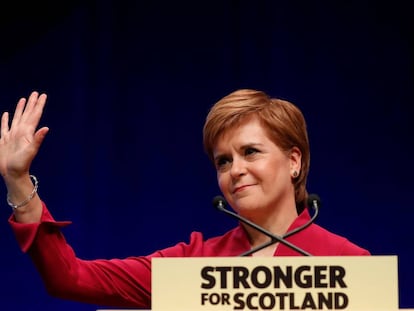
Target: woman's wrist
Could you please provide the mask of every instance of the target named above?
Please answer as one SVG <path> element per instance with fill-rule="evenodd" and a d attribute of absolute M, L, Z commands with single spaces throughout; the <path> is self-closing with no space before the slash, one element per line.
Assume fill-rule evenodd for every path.
<path fill-rule="evenodd" d="M 8 192 L 7 197 L 7 201 L 8 205 L 14 209 L 22 208 L 23 207 L 27 205 L 34 197 L 37 193 L 38 186 L 38 182 L 37 178 L 33 175 L 30 175 L 30 177 L 33 183 L 33 188 L 29 195 L 23 200 L 19 201 L 18 203 L 10 199 L 10 195 Z"/>
<path fill-rule="evenodd" d="M 7 194 L 7 203 L 12 207 L 13 211 L 16 221 L 24 223 L 31 223 L 40 221 L 42 206 L 40 199 L 37 193 L 38 183 L 37 178 L 32 175 L 27 174 L 23 176 L 15 178 L 5 178 L 5 181 L 8 193 Z"/>

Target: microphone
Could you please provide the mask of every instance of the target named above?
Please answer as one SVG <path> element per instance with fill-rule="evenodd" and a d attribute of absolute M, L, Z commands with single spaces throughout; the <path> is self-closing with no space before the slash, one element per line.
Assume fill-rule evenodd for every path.
<path fill-rule="evenodd" d="M 310 206 L 314 208 L 315 209 L 319 209 L 321 205 L 321 201 L 320 197 L 316 194 L 309 194 L 307 202 L 308 206 Z"/>
<path fill-rule="evenodd" d="M 304 225 L 282 236 L 275 235 L 254 223 L 243 217 L 238 214 L 226 209 L 227 204 L 225 200 L 222 196 L 216 196 L 213 200 L 213 206 L 219 210 L 233 217 L 255 229 L 262 233 L 271 238 L 269 242 L 265 243 L 242 254 L 239 256 L 247 256 L 257 251 L 277 242 L 281 243 L 288 247 L 305 256 L 311 256 L 311 254 L 289 242 L 290 241 L 285 240 L 286 237 L 298 232 L 302 230 L 311 224 L 316 217 L 315 216 L 308 222 Z M 314 206 L 317 206 L 318 199 L 313 198 Z"/>
<path fill-rule="evenodd" d="M 295 229 L 290 231 L 283 235 L 283 238 L 286 238 L 301 231 L 306 228 L 314 222 L 317 217 L 319 213 L 319 210 L 321 206 L 321 202 L 320 197 L 316 194 L 310 194 L 308 197 L 307 201 L 307 205 L 308 207 L 312 207 L 314 211 L 314 213 L 312 217 L 308 222 L 301 226 Z"/>

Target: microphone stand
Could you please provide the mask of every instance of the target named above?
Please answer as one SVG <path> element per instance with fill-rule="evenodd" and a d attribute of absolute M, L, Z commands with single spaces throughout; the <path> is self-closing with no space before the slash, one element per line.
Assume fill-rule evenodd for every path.
<path fill-rule="evenodd" d="M 217 208 L 224 212 L 254 228 L 260 232 L 270 237 L 271 237 L 271 241 L 269 243 L 271 244 L 266 243 L 262 245 L 260 245 L 256 251 L 274 243 L 279 242 L 305 256 L 311 256 L 309 253 L 299 248 L 293 244 L 289 242 L 283 238 L 279 236 L 275 235 L 261 227 L 250 221 L 233 212 L 228 210 L 223 206 L 225 204 L 221 203 L 220 202 L 217 206 Z M 246 253 L 239 255 L 242 256 L 246 256 L 253 252 L 250 250 Z"/>
<path fill-rule="evenodd" d="M 282 239 L 286 239 L 286 238 L 303 230 L 313 223 L 317 217 L 319 212 L 319 208 L 316 204 L 314 207 L 314 214 L 310 220 L 308 222 L 301 226 L 295 229 L 288 232 L 282 236 L 281 237 Z M 273 234 L 270 241 L 251 249 L 245 252 L 238 256 L 244 257 L 242 256 L 248 256 L 266 247 L 278 242 L 278 240 L 273 238 Z M 304 255 L 308 256 L 312 256 L 310 254 L 304 251 L 303 252 L 307 253 Z"/>
<path fill-rule="evenodd" d="M 226 204 L 225 199 L 220 196 L 216 196 L 213 200 L 213 204 L 216 208 L 225 213 L 231 216 L 248 225 L 271 238 L 271 240 L 250 250 L 243 253 L 238 256 L 249 256 L 249 255 L 275 243 L 279 242 L 305 256 L 311 256 L 311 254 L 289 242 L 290 241 L 285 240 L 286 238 L 303 230 L 313 223 L 317 217 L 319 212 L 320 198 L 315 194 L 311 194 L 308 198 L 308 205 L 312 206 L 314 210 L 314 215 L 308 222 L 301 226 L 295 229 L 290 231 L 282 236 L 275 235 L 254 223 L 227 209 L 225 207 Z"/>

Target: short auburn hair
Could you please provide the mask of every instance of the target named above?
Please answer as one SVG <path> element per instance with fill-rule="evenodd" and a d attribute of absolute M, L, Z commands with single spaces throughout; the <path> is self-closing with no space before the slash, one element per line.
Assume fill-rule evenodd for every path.
<path fill-rule="evenodd" d="M 250 89 L 241 89 L 235 91 L 224 97 L 214 104 L 207 115 L 203 130 L 203 140 L 204 148 L 210 159 L 214 162 L 213 152 L 219 137 L 226 131 L 239 125 L 242 120 L 253 115 L 257 117 L 273 142 L 285 152 L 291 151 L 293 147 L 297 147 L 302 153 L 301 162 L 301 169 L 297 178 L 293 179 L 295 190 L 295 199 L 298 211 L 302 210 L 306 203 L 307 195 L 306 184 L 310 163 L 310 151 L 306 123 L 303 115 L 299 108 L 293 104 L 285 100 L 273 98 L 261 91 Z"/>

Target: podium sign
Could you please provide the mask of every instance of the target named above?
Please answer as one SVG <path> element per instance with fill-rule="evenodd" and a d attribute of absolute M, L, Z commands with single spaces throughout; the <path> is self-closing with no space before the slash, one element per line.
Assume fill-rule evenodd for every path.
<path fill-rule="evenodd" d="M 152 311 L 206 311 L 247 310 L 367 310 L 398 310 L 398 269 L 396 256 L 317 256 L 313 257 L 208 257 L 186 258 L 152 258 Z"/>

